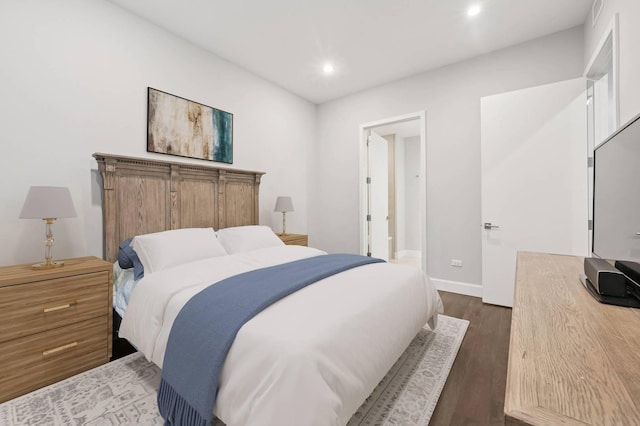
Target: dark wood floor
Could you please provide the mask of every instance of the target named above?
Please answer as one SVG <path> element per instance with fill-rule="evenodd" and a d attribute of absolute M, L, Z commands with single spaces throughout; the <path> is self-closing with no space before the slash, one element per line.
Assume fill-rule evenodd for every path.
<path fill-rule="evenodd" d="M 503 410 L 506 379 L 511 316 L 511 309 L 492 305 L 483 304 L 480 298 L 461 295 L 441 291 L 445 315 L 470 320 L 469 327 L 430 422 L 432 426 L 449 425 L 504 425 L 504 415 Z"/>

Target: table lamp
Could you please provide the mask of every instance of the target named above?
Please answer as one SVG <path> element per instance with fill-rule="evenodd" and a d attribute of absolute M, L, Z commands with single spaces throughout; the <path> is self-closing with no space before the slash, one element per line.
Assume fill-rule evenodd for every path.
<path fill-rule="evenodd" d="M 45 237 L 45 262 L 32 265 L 32 269 L 49 269 L 63 266 L 64 262 L 52 260 L 52 248 L 54 241 L 52 230 L 53 223 L 57 218 L 76 217 L 76 213 L 74 208 L 69 189 L 65 187 L 31 186 L 19 217 L 22 218 L 37 218 L 45 221 L 46 228 Z"/>
<path fill-rule="evenodd" d="M 291 197 L 287 196 L 278 196 L 274 210 L 274 211 L 278 212 L 282 212 L 283 216 L 282 235 L 286 235 L 286 212 L 293 212 L 294 210 Z"/>

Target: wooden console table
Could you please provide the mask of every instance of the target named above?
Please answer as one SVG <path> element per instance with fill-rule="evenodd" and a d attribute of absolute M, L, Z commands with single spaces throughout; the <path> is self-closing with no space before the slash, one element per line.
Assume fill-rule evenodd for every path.
<path fill-rule="evenodd" d="M 636 309 L 600 304 L 588 293 L 579 280 L 579 274 L 583 272 L 583 257 L 520 252 L 517 258 L 516 286 L 512 319 L 505 401 L 505 424 L 513 425 L 640 425 L 640 310 Z"/>

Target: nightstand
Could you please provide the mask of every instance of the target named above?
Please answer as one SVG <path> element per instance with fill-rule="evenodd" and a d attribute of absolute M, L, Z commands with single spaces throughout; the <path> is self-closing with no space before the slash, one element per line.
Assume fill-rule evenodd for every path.
<path fill-rule="evenodd" d="M 0 267 L 0 372 L 0 403 L 108 362 L 111 354 L 112 296 L 112 264 L 93 256 L 66 260 L 63 267 L 45 270 L 31 270 L 31 264 Z"/>
<path fill-rule="evenodd" d="M 304 234 L 277 234 L 280 239 L 287 245 L 295 245 L 308 246 L 308 236 Z"/>

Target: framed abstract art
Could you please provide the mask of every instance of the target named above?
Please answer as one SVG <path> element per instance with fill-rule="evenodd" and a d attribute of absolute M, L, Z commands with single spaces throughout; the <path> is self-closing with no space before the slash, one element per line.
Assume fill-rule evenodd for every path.
<path fill-rule="evenodd" d="M 148 101 L 147 152 L 159 153 L 233 164 L 233 114 L 148 87 Z"/>

